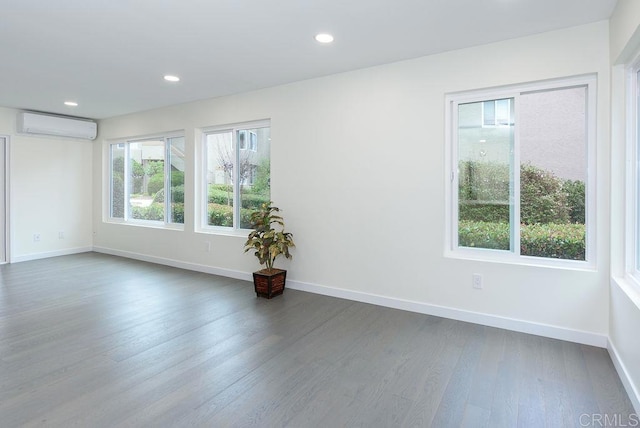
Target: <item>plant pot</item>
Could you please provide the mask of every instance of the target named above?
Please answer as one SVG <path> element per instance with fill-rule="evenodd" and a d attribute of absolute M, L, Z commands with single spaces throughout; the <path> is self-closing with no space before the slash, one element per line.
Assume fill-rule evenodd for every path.
<path fill-rule="evenodd" d="M 253 273 L 254 285 L 255 291 L 258 297 L 264 297 L 269 299 L 283 293 L 285 287 L 286 275 L 287 271 L 280 269 L 264 269 Z"/>

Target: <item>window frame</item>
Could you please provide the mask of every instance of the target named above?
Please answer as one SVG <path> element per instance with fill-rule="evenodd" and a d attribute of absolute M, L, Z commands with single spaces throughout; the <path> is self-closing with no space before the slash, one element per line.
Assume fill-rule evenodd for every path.
<path fill-rule="evenodd" d="M 625 217 L 625 230 L 632 233 L 625 233 L 625 274 L 640 290 L 640 194 L 640 140 L 640 54 L 638 54 L 625 70 L 626 113 L 628 118 L 626 122 L 626 137 L 625 158 L 626 162 Z"/>
<path fill-rule="evenodd" d="M 596 216 L 596 181 L 597 78 L 595 74 L 577 76 L 491 88 L 445 94 L 445 240 L 444 257 L 463 259 L 527 265 L 556 267 L 581 270 L 595 270 L 597 261 Z M 520 168 L 513 168 L 514 188 L 512 194 L 514 210 L 510 219 L 512 241 L 510 250 L 499 250 L 458 246 L 458 186 L 457 107 L 460 104 L 510 98 L 514 98 L 514 115 L 511 119 L 515 122 L 514 135 L 513 165 L 520 165 L 519 130 L 519 98 L 521 94 L 584 86 L 586 90 L 586 165 L 585 220 L 586 228 L 585 261 L 545 258 L 520 254 Z"/>
<path fill-rule="evenodd" d="M 245 122 L 201 128 L 201 140 L 199 153 L 201 154 L 199 179 L 200 187 L 199 198 L 199 217 L 197 232 L 224 235 L 245 236 L 251 229 L 240 228 L 240 214 L 241 204 L 239 200 L 240 196 L 239 188 L 240 184 L 239 175 L 239 168 L 234 167 L 240 163 L 240 152 L 250 150 L 248 139 L 252 129 L 263 128 L 271 128 L 271 119 L 264 119 L 253 121 Z M 208 164 L 208 159 L 207 136 L 211 134 L 231 132 L 232 137 L 232 147 L 234 159 L 233 178 L 233 227 L 210 225 L 208 223 L 208 182 L 207 178 Z M 245 131 L 245 144 L 241 147 L 238 140 L 241 131 Z M 269 159 L 271 156 L 271 147 L 269 147 Z"/>
<path fill-rule="evenodd" d="M 184 230 L 184 223 L 177 223 L 169 221 L 171 216 L 171 204 L 169 187 L 171 183 L 171 147 L 170 140 L 177 138 L 183 138 L 186 146 L 186 137 L 184 131 L 176 131 L 158 135 L 156 134 L 145 136 L 124 138 L 115 140 L 107 141 L 107 160 L 108 190 L 107 194 L 106 215 L 107 222 L 137 226 L 180 230 Z M 125 202 L 128 200 L 129 192 L 131 159 L 130 158 L 130 144 L 143 143 L 146 141 L 163 141 L 164 163 L 164 221 L 139 219 L 131 218 L 131 209 L 130 204 Z M 123 217 L 113 217 L 113 153 L 112 146 L 123 146 L 124 150 L 124 198 Z M 185 171 L 186 169 L 187 161 L 185 157 Z"/>

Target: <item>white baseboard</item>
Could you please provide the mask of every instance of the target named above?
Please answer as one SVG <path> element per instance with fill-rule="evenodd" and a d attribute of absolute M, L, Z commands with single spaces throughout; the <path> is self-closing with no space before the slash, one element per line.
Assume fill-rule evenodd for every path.
<path fill-rule="evenodd" d="M 608 341 L 607 336 L 594 333 L 504 317 L 425 303 L 394 298 L 372 294 L 329 287 L 296 281 L 287 280 L 287 287 L 293 289 L 377 305 L 446 318 L 540 336 L 599 347 L 606 348 Z"/>
<path fill-rule="evenodd" d="M 636 413 L 640 415 L 640 391 L 629 375 L 625 365 L 620 358 L 615 345 L 610 341 L 608 341 L 607 348 L 612 361 L 634 408 Z"/>
<path fill-rule="evenodd" d="M 291 280 L 287 280 L 287 287 L 292 289 L 382 306 L 447 318 L 493 327 L 594 346 L 603 348 L 607 347 L 608 340 L 607 336 L 593 333 L 537 323 L 464 310 L 366 293 L 341 289 Z M 94 251 L 149 262 L 190 270 L 224 276 L 242 280 L 253 281 L 251 273 L 213 267 L 125 251 L 101 247 L 94 247 Z"/>
<path fill-rule="evenodd" d="M 108 248 L 94 246 L 93 251 L 106 254 L 118 256 L 153 263 L 189 270 L 223 276 L 236 279 L 252 281 L 252 274 L 244 272 L 192 263 L 166 258 L 151 256 L 139 253 L 132 252 Z"/>
<path fill-rule="evenodd" d="M 94 249 L 91 247 L 77 247 L 68 249 L 52 251 L 47 252 L 35 253 L 19 256 L 11 256 L 10 263 L 16 263 L 54 257 L 76 254 L 90 252 Z"/>

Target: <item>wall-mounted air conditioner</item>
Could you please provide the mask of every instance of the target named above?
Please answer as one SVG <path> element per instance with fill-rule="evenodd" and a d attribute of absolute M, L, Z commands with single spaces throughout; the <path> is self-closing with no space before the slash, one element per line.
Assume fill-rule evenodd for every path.
<path fill-rule="evenodd" d="M 45 114 L 30 112 L 20 112 L 18 115 L 18 132 L 22 133 L 58 136 L 93 140 L 97 137 L 97 123 L 91 120 Z"/>

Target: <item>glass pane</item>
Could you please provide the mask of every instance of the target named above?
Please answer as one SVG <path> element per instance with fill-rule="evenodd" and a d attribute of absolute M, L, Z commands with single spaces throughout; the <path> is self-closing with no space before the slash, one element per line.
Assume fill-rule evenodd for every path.
<path fill-rule="evenodd" d="M 207 225 L 216 226 L 233 227 L 233 207 L 234 193 L 233 186 L 235 157 L 233 147 L 233 132 L 221 132 L 221 133 L 206 134 L 207 172 L 206 176 L 207 186 Z"/>
<path fill-rule="evenodd" d="M 458 246 L 505 250 L 511 250 L 511 229 L 510 220 L 513 209 L 510 203 L 513 190 L 513 174 L 512 167 L 514 140 L 514 123 L 508 123 L 504 126 L 484 127 L 483 109 L 485 112 L 488 103 L 494 106 L 513 106 L 513 99 L 508 99 L 506 103 L 496 103 L 497 100 L 486 102 L 478 102 L 458 105 L 458 175 L 459 179 L 458 196 Z"/>
<path fill-rule="evenodd" d="M 164 165 L 165 151 L 164 140 L 151 140 L 147 141 L 133 142 L 129 144 L 130 154 L 129 181 L 129 203 L 131 218 L 143 220 L 164 221 L 164 186 L 165 180 Z"/>
<path fill-rule="evenodd" d="M 240 169 L 240 200 L 241 204 L 240 219 L 240 228 L 252 228 L 250 220 L 251 213 L 260 208 L 261 204 L 270 202 L 270 127 L 265 127 L 238 131 L 240 135 L 245 135 L 248 142 L 248 146 L 249 150 L 240 151 L 239 155 Z"/>
<path fill-rule="evenodd" d="M 169 214 L 168 222 L 182 224 L 184 223 L 184 181 L 185 159 L 185 142 L 184 137 L 168 138 L 168 143 L 170 146 L 170 166 L 171 172 L 168 186 L 170 195 L 169 200 L 171 208 Z"/>
<path fill-rule="evenodd" d="M 521 243 L 521 254 L 530 256 L 578 260 L 585 260 L 586 230 L 586 204 L 587 157 L 586 86 L 522 94 L 519 107 L 519 130 L 521 165 L 520 169 Z"/>
<path fill-rule="evenodd" d="M 110 160 L 111 162 L 111 178 L 110 189 L 111 193 L 110 202 L 110 216 L 113 218 L 124 218 L 125 196 L 125 176 L 124 172 L 125 166 L 125 148 L 124 144 L 114 144 L 110 146 L 111 150 Z"/>

